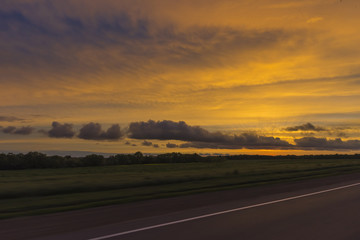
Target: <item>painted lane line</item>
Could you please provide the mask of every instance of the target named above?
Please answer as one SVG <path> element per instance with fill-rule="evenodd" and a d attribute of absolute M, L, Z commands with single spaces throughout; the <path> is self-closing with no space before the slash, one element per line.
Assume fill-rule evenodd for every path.
<path fill-rule="evenodd" d="M 320 191 L 301 195 L 286 198 L 267 202 L 252 205 L 233 209 L 217 212 L 198 216 L 179 220 L 169 222 L 150 226 L 136 229 L 117 233 L 111 234 L 89 239 L 87 240 L 100 240 L 129 234 L 148 230 L 162 227 L 177 224 L 196 220 L 210 217 L 225 214 L 244 210 L 273 204 L 292 200 L 321 194 L 334 191 L 352 187 L 360 185 L 360 183 L 354 183 L 356 184 L 352 184 L 344 186 L 334 188 Z"/>

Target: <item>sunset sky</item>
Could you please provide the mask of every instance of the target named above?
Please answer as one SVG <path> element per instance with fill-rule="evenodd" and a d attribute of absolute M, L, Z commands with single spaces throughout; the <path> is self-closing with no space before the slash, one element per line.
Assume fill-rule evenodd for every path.
<path fill-rule="evenodd" d="M 360 2 L 356 0 L 220 0 L 104 0 L 100 1 L 78 0 L 1 0 L 0 10 L 0 151 L 11 152 L 44 151 L 86 151 L 108 153 L 132 153 L 138 151 L 146 153 L 179 152 L 246 154 L 305 154 L 360 153 Z"/>

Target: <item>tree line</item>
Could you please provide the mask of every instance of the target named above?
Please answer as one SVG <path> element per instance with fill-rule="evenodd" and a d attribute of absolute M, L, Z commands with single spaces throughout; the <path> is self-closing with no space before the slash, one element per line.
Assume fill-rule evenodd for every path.
<path fill-rule="evenodd" d="M 119 165 L 142 164 L 175 163 L 208 162 L 218 162 L 226 160 L 276 160 L 290 160 L 305 159 L 309 160 L 316 159 L 360 159 L 360 154 L 349 155 L 345 154 L 323 155 L 303 155 L 299 156 L 295 155 L 282 155 L 278 156 L 258 155 L 237 155 L 215 156 L 202 156 L 198 154 L 184 154 L 175 152 L 156 155 L 145 155 L 140 152 L 137 152 L 133 154 L 117 154 L 112 156 L 106 157 L 96 154 L 91 154 L 84 157 L 60 156 L 57 155 L 51 156 L 38 152 L 30 152 L 25 154 L 21 153 L 17 154 L 9 153 L 0 153 L 0 170 L 32 169 L 39 168 L 57 168 L 80 167 Z"/>
<path fill-rule="evenodd" d="M 218 156 L 208 156 L 204 157 L 197 154 L 192 154 L 170 153 L 155 155 L 144 155 L 140 152 L 136 152 L 135 154 L 117 154 L 112 156 L 106 157 L 96 154 L 91 154 L 84 157 L 60 156 L 56 155 L 52 156 L 47 156 L 46 154 L 38 152 L 30 152 L 25 154 L 21 153 L 17 154 L 10 153 L 6 154 L 4 153 L 0 154 L 0 170 L 32 169 L 35 168 L 56 168 L 79 167 L 101 166 L 114 165 L 146 164 L 165 163 L 179 163 L 202 162 L 212 162 L 224 160 L 224 157 Z"/>

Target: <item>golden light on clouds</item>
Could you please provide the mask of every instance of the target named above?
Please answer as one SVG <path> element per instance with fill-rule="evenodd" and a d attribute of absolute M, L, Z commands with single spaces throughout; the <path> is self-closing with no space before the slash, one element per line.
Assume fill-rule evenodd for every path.
<path fill-rule="evenodd" d="M 75 150 L 77 145 L 83 151 L 90 149 L 107 152 L 126 152 L 139 150 L 151 152 L 178 151 L 208 152 L 281 151 L 301 153 L 309 151 L 354 151 L 358 149 L 357 142 L 360 97 L 359 46 L 360 35 L 356 27 L 360 22 L 359 12 L 360 4 L 355 0 L 333 1 L 323 0 L 305 1 L 275 0 L 236 1 L 194 0 L 177 1 L 173 0 L 77 1 L 15 1 L 5 0 L 0 8 L 1 36 L 0 118 L 2 150 L 25 150 L 24 141 L 38 150 Z M 146 122 L 150 119 L 160 121 L 169 120 L 173 122 L 185 121 L 190 127 L 199 126 L 207 131 L 239 136 L 251 132 L 256 134 L 246 140 L 233 139 L 206 145 L 186 138 L 182 139 L 168 137 L 163 139 L 150 136 L 148 140 L 158 141 L 159 147 L 145 146 L 138 142 L 133 146 L 124 143 L 129 140 L 143 141 L 131 138 L 128 128 L 134 122 Z M 124 135 L 115 141 L 106 139 L 84 140 L 78 137 L 80 129 L 89 122 L 100 123 L 105 130 L 113 124 L 120 124 Z M 57 139 L 49 138 L 48 133 L 53 121 L 73 124 L 74 137 Z M 332 129 L 326 132 L 283 132 L 284 128 L 309 122 Z M 31 126 L 37 129 L 27 135 L 3 131 L 10 126 Z M 171 149 L 165 146 L 171 140 L 193 144 L 186 147 Z M 276 138 L 286 141 L 289 145 L 278 142 Z M 256 145 L 248 145 L 248 141 L 257 141 Z M 320 147 L 315 138 L 323 139 Z M 340 137 L 342 142 L 331 141 Z M 345 127 L 345 131 L 336 130 Z"/>

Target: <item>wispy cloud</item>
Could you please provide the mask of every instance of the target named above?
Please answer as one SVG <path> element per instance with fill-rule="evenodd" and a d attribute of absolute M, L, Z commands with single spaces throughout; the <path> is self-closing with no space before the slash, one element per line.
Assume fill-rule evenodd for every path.
<path fill-rule="evenodd" d="M 306 22 L 306 23 L 311 24 L 321 21 L 325 20 L 324 19 L 323 17 L 315 17 L 308 19 Z"/>
<path fill-rule="evenodd" d="M 24 121 L 25 119 L 20 118 L 12 116 L 0 116 L 0 122 L 13 122 L 20 121 Z"/>
<path fill-rule="evenodd" d="M 319 4 L 320 1 L 316 1 L 312 0 L 314 1 L 287 1 L 282 3 L 272 4 L 271 4 L 265 7 L 271 8 L 286 9 L 287 9 L 303 7 L 310 6 L 314 5 Z"/>
<path fill-rule="evenodd" d="M 63 16 L 53 17 L 52 21 L 35 20 L 35 16 L 23 13 L 20 9 L 10 11 L 0 11 L 1 28 L 6 41 L 7 49 L 0 59 L 5 65 L 17 66 L 27 71 L 41 66 L 44 71 L 60 74 L 73 74 L 79 71 L 89 73 L 95 73 L 100 70 L 98 64 L 100 60 L 110 69 L 126 72 L 135 68 L 143 68 L 141 64 L 151 59 L 161 65 L 172 65 L 192 67 L 216 67 L 234 61 L 234 58 L 228 60 L 224 55 L 235 54 L 246 55 L 254 50 L 271 49 L 274 45 L 285 44 L 290 40 L 295 41 L 302 38 L 303 34 L 279 29 L 256 30 L 240 29 L 230 27 L 200 26 L 183 29 L 179 28 L 174 25 L 160 25 L 155 22 L 145 18 L 132 16 L 125 12 L 121 12 L 114 16 L 104 17 L 100 16 L 85 20 L 76 16 Z M 88 48 L 93 50 L 89 59 Z M 49 7 L 48 11 L 55 11 Z M 23 40 L 26 34 L 26 41 Z"/>

